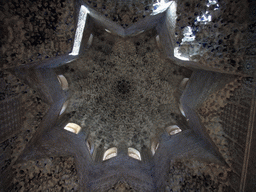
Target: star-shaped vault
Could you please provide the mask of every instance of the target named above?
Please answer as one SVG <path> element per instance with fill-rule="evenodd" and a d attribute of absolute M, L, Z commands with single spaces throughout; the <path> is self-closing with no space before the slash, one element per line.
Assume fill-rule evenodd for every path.
<path fill-rule="evenodd" d="M 215 64 L 203 65 L 203 58 L 206 50 L 197 46 L 204 46 L 200 41 L 200 30 L 196 31 L 199 38 L 193 37 L 195 30 L 189 27 L 177 29 L 180 6 L 180 1 L 161 2 L 153 2 L 141 5 L 147 11 L 136 18 L 135 13 L 139 12 L 140 8 L 135 9 L 136 3 L 124 3 L 116 2 L 114 9 L 107 8 L 105 4 L 89 1 L 74 1 L 76 10 L 72 12 L 76 22 L 76 30 L 73 29 L 73 47 L 69 47 L 59 56 L 52 57 L 46 60 L 26 63 L 9 67 L 5 64 L 3 67 L 30 87 L 36 93 L 47 109 L 43 118 L 24 149 L 15 160 L 10 162 L 10 166 L 3 171 L 7 172 L 13 167 L 16 171 L 7 177 L 1 176 L 2 184 L 5 188 L 11 189 L 14 180 L 25 175 L 32 178 L 37 177 L 32 173 L 37 173 L 49 176 L 51 165 L 59 167 L 67 166 L 66 171 L 70 173 L 71 187 L 67 190 L 88 191 L 104 191 L 118 189 L 122 190 L 153 191 L 164 191 L 176 181 L 166 179 L 170 173 L 176 175 L 175 168 L 169 165 L 175 165 L 181 161 L 186 165 L 184 169 L 189 169 L 189 164 L 183 162 L 197 162 L 214 168 L 218 174 L 231 172 L 236 170 L 235 165 L 231 162 L 230 149 L 226 145 L 224 135 L 218 136 L 224 140 L 219 141 L 217 137 L 223 128 L 219 111 L 226 106 L 234 91 L 244 85 L 252 75 L 244 68 L 230 60 L 231 65 L 227 67 L 220 67 Z M 82 129 L 76 134 L 63 129 L 67 123 L 77 123 Z M 30 162 L 32 166 L 45 166 L 46 173 L 42 173 L 37 170 L 24 172 L 25 168 Z M 105 160 L 104 153 L 112 147 L 116 147 L 117 151 L 116 157 Z M 139 154 L 139 160 L 130 157 L 128 148 L 136 149 Z M 208 17 L 204 16 L 205 20 L 195 20 L 194 26 L 203 27 Z M 216 11 L 217 1 L 204 6 L 213 8 L 209 11 Z M 229 183 L 222 181 L 223 189 L 228 187 Z M 179 39 L 180 31 L 184 31 L 183 40 Z M 44 190 L 44 183 L 37 190 Z M 198 170 L 203 172 L 203 168 L 199 166 Z M 175 127 L 179 127 L 181 132 L 177 131 Z M 62 1 L 61 7 L 67 3 Z M 191 46 L 195 52 L 191 54 Z M 170 168 L 171 172 L 165 170 Z M 192 173 L 198 175 L 203 173 Z"/>

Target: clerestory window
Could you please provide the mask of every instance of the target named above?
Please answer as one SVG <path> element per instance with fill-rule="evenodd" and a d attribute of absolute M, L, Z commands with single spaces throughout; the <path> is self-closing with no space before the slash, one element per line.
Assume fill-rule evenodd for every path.
<path fill-rule="evenodd" d="M 169 135 L 174 135 L 180 133 L 182 131 L 177 125 L 173 125 L 168 127 L 167 126 L 166 131 L 167 131 Z"/>
<path fill-rule="evenodd" d="M 133 158 L 139 160 L 141 160 L 141 156 L 139 151 L 133 148 L 128 148 L 128 155 Z"/>
<path fill-rule="evenodd" d="M 60 115 L 64 113 L 69 103 L 69 101 L 66 101 L 63 105 L 61 110 L 59 114 Z"/>
<path fill-rule="evenodd" d="M 66 78 L 62 75 L 58 75 L 57 77 L 60 84 L 63 90 L 67 90 L 68 88 L 68 82 Z"/>
<path fill-rule="evenodd" d="M 159 146 L 159 142 L 153 141 L 151 145 L 151 150 L 153 156 L 157 150 Z"/>
<path fill-rule="evenodd" d="M 91 155 L 93 153 L 94 147 L 93 143 L 89 140 L 87 140 L 86 143 L 88 149 Z"/>
<path fill-rule="evenodd" d="M 80 132 L 81 128 L 80 126 L 74 123 L 69 123 L 63 128 L 66 130 L 73 133 L 78 134 Z"/>
<path fill-rule="evenodd" d="M 181 104 L 179 104 L 179 108 L 181 113 L 185 118 L 186 116 L 186 115 Z"/>
<path fill-rule="evenodd" d="M 187 87 L 186 86 L 189 80 L 189 78 L 185 78 L 181 81 L 180 86 L 180 90 L 184 91 L 183 90 Z"/>
<path fill-rule="evenodd" d="M 103 160 L 103 161 L 114 157 L 117 156 L 117 148 L 115 147 L 113 147 L 109 149 L 104 153 Z"/>

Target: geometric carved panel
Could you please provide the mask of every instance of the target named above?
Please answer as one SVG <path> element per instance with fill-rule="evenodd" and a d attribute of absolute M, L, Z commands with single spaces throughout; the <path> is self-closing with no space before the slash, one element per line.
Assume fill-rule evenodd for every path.
<path fill-rule="evenodd" d="M 21 120 L 22 116 L 21 98 L 19 95 L 15 97 L 11 97 L 8 99 L 2 100 L 0 103 L 0 141 L 2 141 L 8 138 L 9 137 L 21 128 Z"/>
<path fill-rule="evenodd" d="M 232 96 L 227 100 L 227 105 L 221 109 L 220 115 L 221 123 L 223 127 L 228 143 L 228 147 L 232 157 L 232 164 L 231 166 L 235 177 L 241 178 L 242 173 L 243 169 L 244 159 L 246 147 L 246 142 L 249 124 L 250 117 L 251 103 L 253 96 L 253 78 L 248 77 L 242 79 L 241 86 L 234 91 Z M 240 180 L 237 184 L 237 182 L 231 180 L 232 184 L 236 183 L 239 187 Z"/>

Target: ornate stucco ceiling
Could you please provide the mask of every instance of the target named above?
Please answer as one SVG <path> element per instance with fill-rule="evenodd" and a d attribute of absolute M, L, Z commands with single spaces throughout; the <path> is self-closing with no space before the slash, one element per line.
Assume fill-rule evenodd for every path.
<path fill-rule="evenodd" d="M 176 65 L 169 60 L 165 59 L 156 43 L 156 34 L 155 30 L 146 32 L 136 37 L 124 39 L 108 33 L 103 30 L 98 30 L 93 33 L 94 37 L 92 45 L 88 51 L 77 60 L 61 68 L 59 72 L 65 76 L 70 84 L 70 88 L 73 93 L 71 97 L 67 113 L 74 112 L 70 121 L 81 125 L 83 129 L 89 130 L 90 136 L 97 146 L 101 143 L 106 149 L 110 146 L 116 146 L 120 141 L 124 141 L 130 146 L 140 149 L 144 144 L 150 149 L 150 140 L 155 137 L 163 133 L 167 126 L 174 125 L 182 118 L 178 105 L 179 98 L 175 98 L 175 94 L 178 90 L 182 79 L 190 76 L 191 72 L 190 70 Z"/>
<path fill-rule="evenodd" d="M 86 1 L 58 0 L 49 2 L 33 1 L 12 1 L 0 2 L 1 57 L 0 67 L 7 71 L 1 72 L 1 106 L 12 107 L 12 110 L 2 110 L 1 118 L 7 117 L 4 123 L 7 132 L 1 133 L 1 150 L 3 154 L 1 179 L 6 186 L 10 185 L 9 191 L 28 188 L 35 190 L 52 188 L 55 192 L 63 189 L 72 190 L 89 190 L 96 191 L 110 189 L 127 190 L 142 189 L 146 186 L 153 191 L 156 186 L 162 191 L 176 188 L 190 190 L 202 186 L 204 190 L 212 187 L 229 190 L 229 173 L 235 174 L 232 185 L 239 187 L 239 182 L 234 183 L 244 176 L 244 163 L 247 139 L 247 128 L 253 130 L 253 123 L 249 122 L 251 110 L 252 84 L 254 80 L 247 80 L 253 72 L 253 67 L 255 44 L 247 38 L 252 36 L 255 25 L 244 22 L 249 1 L 186 1 L 172 1 L 174 6 L 167 10 L 169 4 L 165 1 L 168 5 L 161 14 L 150 14 L 159 8 L 156 1 Z M 120 147 L 120 142 L 137 149 L 150 149 L 150 142 L 155 138 L 161 139 L 157 153 L 153 157 L 150 152 L 139 161 L 122 154 L 103 163 L 100 155 L 92 159 L 85 142 L 88 136 L 96 149 L 104 149 L 99 151 L 102 155 L 106 149 L 113 146 Z M 80 53 L 76 56 L 70 55 L 75 37 L 75 31 L 81 5 L 86 6 L 86 25 Z M 191 76 L 191 70 L 182 66 L 194 67 L 191 86 L 187 89 L 182 101 L 190 118 L 186 120 L 180 113 L 179 105 L 181 92 L 179 85 L 183 78 Z M 167 126 L 181 123 L 190 129 L 171 137 L 164 132 Z M 83 130 L 77 135 L 64 130 L 66 121 L 77 123 Z M 69 91 L 62 91 L 54 71 L 58 74 L 64 74 L 69 83 Z M 58 114 L 66 99 L 70 100 L 68 107 L 63 116 Z M 91 33 L 93 37 L 91 48 L 86 43 Z M 24 116 L 17 123 L 8 118 Z M 178 54 L 184 57 L 177 58 L 173 50 L 178 47 Z M 17 101 L 21 103 L 21 110 L 15 110 Z M 245 134 L 240 134 L 242 125 Z M 183 158 L 175 163 L 174 158 Z M 232 97 L 239 94 L 239 99 Z M 201 183 L 195 186 L 190 183 Z M 17 130 L 8 129 L 8 126 Z"/>
<path fill-rule="evenodd" d="M 102 14 L 107 18 L 122 26 L 124 28 L 126 28 L 130 26 L 140 20 L 146 17 L 159 7 L 159 5 L 158 0 L 140 1 L 113 1 L 109 0 L 100 1 L 87 0 L 83 1 L 85 2 L 87 6 Z M 164 2 L 164 0 L 161 1 Z"/>
<path fill-rule="evenodd" d="M 1 1 L 0 3 L 1 9 L 0 14 L 1 26 L 0 24 L 1 36 L 1 59 L 0 66 L 6 69 L 7 68 L 23 65 L 30 63 L 37 62 L 65 54 L 71 51 L 75 29 L 75 8 L 74 1 L 52 1 L 48 2 L 36 1 Z"/>

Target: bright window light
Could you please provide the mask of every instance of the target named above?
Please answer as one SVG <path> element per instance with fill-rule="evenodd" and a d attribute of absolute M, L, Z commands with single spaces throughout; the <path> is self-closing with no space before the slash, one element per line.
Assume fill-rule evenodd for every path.
<path fill-rule="evenodd" d="M 218 5 L 220 4 L 216 4 L 216 8 L 215 6 L 214 10 L 218 10 L 220 6 Z"/>
<path fill-rule="evenodd" d="M 78 55 L 80 48 L 81 43 L 84 29 L 86 21 L 87 15 L 89 12 L 89 11 L 86 7 L 82 5 L 80 9 L 78 21 L 76 32 L 75 36 L 74 43 L 72 51 L 69 55 Z"/>
<path fill-rule="evenodd" d="M 217 1 L 215 0 L 208 0 L 207 7 L 211 7 L 209 6 L 217 4 Z"/>
<path fill-rule="evenodd" d="M 103 161 L 114 157 L 117 156 L 117 148 L 115 147 L 113 147 L 109 149 L 104 153 L 103 160 Z"/>
<path fill-rule="evenodd" d="M 133 148 L 128 148 L 128 155 L 133 158 L 139 160 L 141 160 L 141 156 L 139 151 Z"/>
<path fill-rule="evenodd" d="M 158 2 L 154 4 L 153 5 L 154 9 L 152 13 L 149 15 L 155 15 L 163 12 L 170 6 L 172 2 L 167 2 L 167 3 L 163 0 L 158 0 Z"/>
<path fill-rule="evenodd" d="M 186 117 L 185 113 L 181 104 L 179 104 L 179 107 L 180 111 L 184 117 Z"/>
<path fill-rule="evenodd" d="M 183 91 L 186 87 L 187 84 L 189 80 L 189 78 L 185 78 L 181 81 L 180 85 L 180 89 Z"/>
<path fill-rule="evenodd" d="M 158 48 L 161 48 L 160 38 L 158 34 L 156 37 L 156 41 Z"/>
<path fill-rule="evenodd" d="M 182 131 L 177 125 L 173 125 L 168 127 L 167 126 L 166 131 L 167 131 L 169 135 L 174 135 L 181 132 Z"/>
<path fill-rule="evenodd" d="M 208 14 L 208 11 L 206 11 L 206 13 L 201 16 L 197 16 L 197 22 L 204 24 L 206 24 L 212 21 L 212 16 Z"/>
<path fill-rule="evenodd" d="M 68 82 L 66 78 L 62 75 L 58 75 L 57 77 L 60 84 L 63 90 L 67 90 L 68 88 Z"/>
<path fill-rule="evenodd" d="M 93 35 L 91 33 L 87 43 L 87 44 L 88 49 L 91 45 L 93 40 Z"/>
<path fill-rule="evenodd" d="M 175 57 L 181 60 L 185 61 L 189 61 L 189 58 L 187 57 L 180 56 L 182 55 L 179 51 L 179 47 L 175 47 L 174 50 L 174 57 Z"/>
<path fill-rule="evenodd" d="M 73 133 L 78 134 L 80 132 L 81 128 L 80 126 L 74 123 L 68 123 L 64 128 L 64 129 Z"/>
<path fill-rule="evenodd" d="M 63 114 L 63 113 L 66 109 L 68 105 L 69 101 L 67 101 L 64 103 L 59 115 Z"/>
<path fill-rule="evenodd" d="M 111 31 L 107 29 L 105 29 L 106 32 L 111 33 Z"/>
<path fill-rule="evenodd" d="M 131 36 L 135 36 L 140 34 L 144 32 L 144 30 L 140 30 L 142 31 L 139 31 L 131 35 Z"/>
<path fill-rule="evenodd" d="M 89 140 L 87 140 L 86 144 L 91 155 L 93 152 L 94 148 L 94 144 Z"/>
<path fill-rule="evenodd" d="M 151 145 L 151 150 L 153 156 L 157 150 L 159 146 L 159 142 L 153 141 Z"/>
<path fill-rule="evenodd" d="M 184 38 L 183 36 L 182 42 L 190 42 L 195 40 L 195 35 L 193 35 L 192 28 L 189 26 L 188 26 L 184 28 L 183 32 Z"/>

